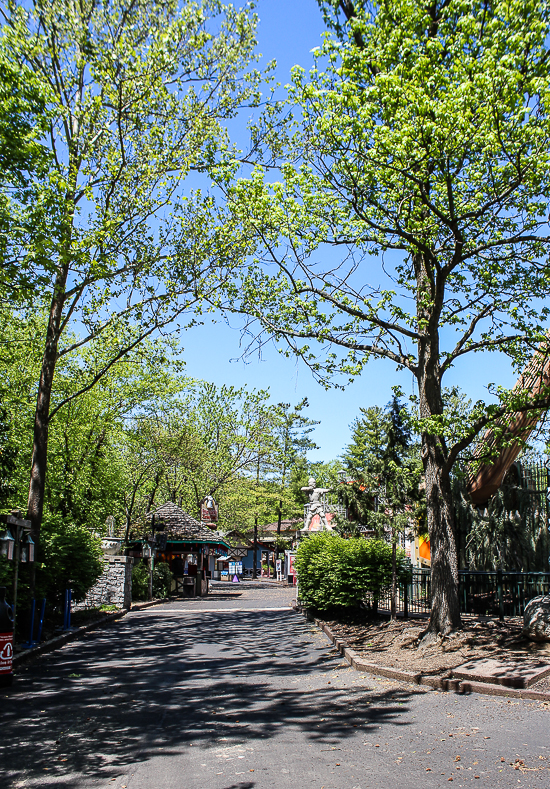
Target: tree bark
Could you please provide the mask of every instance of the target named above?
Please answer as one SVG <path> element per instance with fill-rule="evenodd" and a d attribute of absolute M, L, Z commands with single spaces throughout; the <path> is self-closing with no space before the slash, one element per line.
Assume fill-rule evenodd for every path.
<path fill-rule="evenodd" d="M 444 635 L 461 627 L 458 587 L 458 569 L 450 475 L 447 463 L 447 450 L 444 438 L 436 433 L 425 430 L 422 436 L 422 455 L 426 484 L 427 515 L 431 557 L 431 612 L 427 633 Z M 443 414 L 439 340 L 439 323 L 444 297 L 445 278 L 436 273 L 435 261 L 423 253 L 415 257 L 415 263 L 418 286 L 418 324 L 422 329 L 418 347 L 418 374 L 420 417 L 426 419 Z"/>
<path fill-rule="evenodd" d="M 78 156 L 74 156 L 76 148 L 75 141 L 78 135 L 78 124 L 73 122 L 73 139 L 69 141 L 69 184 L 65 197 L 65 214 L 61 229 L 60 260 L 57 269 L 50 305 L 44 350 L 38 389 L 33 432 L 33 445 L 27 511 L 27 519 L 31 521 L 31 533 L 39 551 L 39 543 L 44 504 L 47 465 L 51 394 L 58 355 L 58 345 L 63 328 L 63 311 L 65 304 L 67 280 L 70 268 L 72 239 L 75 204 L 75 193 L 78 176 Z M 32 563 L 30 580 L 31 594 L 34 594 L 36 564 Z"/>
<path fill-rule="evenodd" d="M 436 436 L 423 436 L 423 450 L 427 456 L 424 464 L 425 470 L 428 523 L 431 557 L 431 611 L 428 632 L 445 635 L 461 627 L 461 621 L 458 590 L 458 568 L 450 478 L 445 466 Z"/>
<path fill-rule="evenodd" d="M 37 396 L 33 436 L 33 447 L 27 511 L 27 517 L 31 522 L 32 535 L 35 542 L 39 543 L 44 503 L 48 448 L 50 402 L 57 358 L 66 282 L 69 268 L 65 266 L 57 274 L 52 297 Z"/>

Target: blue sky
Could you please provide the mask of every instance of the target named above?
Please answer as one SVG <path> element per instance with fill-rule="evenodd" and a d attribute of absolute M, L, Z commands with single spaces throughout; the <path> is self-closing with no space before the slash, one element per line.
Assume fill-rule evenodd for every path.
<path fill-rule="evenodd" d="M 310 402 L 309 417 L 321 421 L 313 435 L 320 451 L 310 453 L 311 460 L 329 460 L 338 456 L 349 440 L 349 427 L 361 407 L 386 404 L 392 396 L 392 386 L 399 384 L 407 395 L 413 393 L 413 379 L 409 372 L 396 372 L 394 364 L 384 360 L 370 362 L 361 377 L 343 391 L 334 389 L 326 391 L 314 381 L 306 366 L 298 360 L 283 358 L 272 345 L 263 348 L 262 355 L 241 359 L 240 334 L 236 320 L 232 327 L 221 320 L 215 324 L 210 324 L 187 331 L 182 337 L 182 357 L 186 362 L 188 375 L 221 384 L 270 389 L 272 401 L 296 403 L 306 396 Z M 278 64 L 276 78 L 283 84 L 289 81 L 290 68 L 297 64 L 307 69 L 311 64 L 311 49 L 318 45 L 324 28 L 322 18 L 316 0 L 260 0 L 257 9 L 260 20 L 259 33 L 259 51 L 264 55 L 264 63 L 275 58 Z M 487 399 L 487 385 L 492 382 L 511 387 L 515 379 L 505 358 L 496 354 L 470 357 L 447 376 L 447 385 L 458 384 L 468 398 Z"/>

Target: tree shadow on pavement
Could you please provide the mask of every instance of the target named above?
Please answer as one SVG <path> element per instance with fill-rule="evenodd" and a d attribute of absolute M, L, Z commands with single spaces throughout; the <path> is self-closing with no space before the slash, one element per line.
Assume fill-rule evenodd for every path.
<path fill-rule="evenodd" d="M 413 690 L 393 689 L 380 693 L 362 686 L 338 687 L 333 676 L 343 669 L 341 657 L 332 652 L 326 638 L 295 612 L 229 611 L 219 614 L 188 611 L 160 616 L 145 611 L 125 618 L 114 626 L 95 632 L 20 671 L 12 688 L 1 691 L 3 735 L 0 745 L 0 765 L 11 782 L 32 786 L 47 782 L 68 789 L 82 786 L 82 777 L 106 779 L 126 773 L 131 765 L 161 754 L 181 753 L 192 747 L 211 749 L 272 738 L 284 728 L 299 730 L 311 741 L 331 747 L 358 732 L 367 737 L 387 723 L 407 725 L 404 719 Z M 226 789 L 253 789 L 255 781 L 237 784 Z"/>

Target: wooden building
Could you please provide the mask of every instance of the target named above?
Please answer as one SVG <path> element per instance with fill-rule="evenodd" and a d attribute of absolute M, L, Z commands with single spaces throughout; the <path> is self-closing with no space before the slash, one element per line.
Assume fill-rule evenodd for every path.
<path fill-rule="evenodd" d="M 172 502 L 167 502 L 147 515 L 147 523 L 150 535 L 157 545 L 155 562 L 167 562 L 173 574 L 172 593 L 194 596 L 202 596 L 208 594 L 208 580 L 214 577 L 215 561 L 218 556 L 226 554 L 230 547 L 229 543 L 217 532 L 203 525 Z"/>

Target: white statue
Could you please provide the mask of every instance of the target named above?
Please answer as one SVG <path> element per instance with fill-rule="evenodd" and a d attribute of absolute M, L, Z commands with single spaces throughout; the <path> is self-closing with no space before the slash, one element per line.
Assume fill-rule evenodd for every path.
<path fill-rule="evenodd" d="M 309 506 L 305 520 L 304 529 L 308 529 L 315 515 L 319 515 L 320 526 L 321 530 L 328 528 L 328 522 L 327 524 L 325 505 L 321 497 L 331 489 L 325 488 L 320 488 L 316 487 L 316 479 L 310 478 L 307 486 L 301 488 L 301 490 L 307 492 L 309 497 Z"/>

